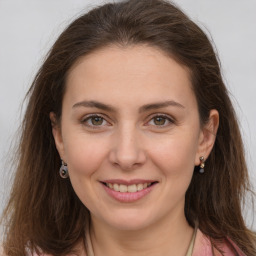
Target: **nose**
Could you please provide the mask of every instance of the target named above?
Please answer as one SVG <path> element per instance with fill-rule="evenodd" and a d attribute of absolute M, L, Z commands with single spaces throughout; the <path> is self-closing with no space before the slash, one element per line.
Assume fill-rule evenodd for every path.
<path fill-rule="evenodd" d="M 111 149 L 109 157 L 111 163 L 116 166 L 123 170 L 132 170 L 144 164 L 146 160 L 146 153 L 143 147 L 143 143 L 141 141 L 141 136 L 140 132 L 136 130 L 136 127 L 131 127 L 125 126 L 127 127 L 120 128 L 115 135 Z"/>

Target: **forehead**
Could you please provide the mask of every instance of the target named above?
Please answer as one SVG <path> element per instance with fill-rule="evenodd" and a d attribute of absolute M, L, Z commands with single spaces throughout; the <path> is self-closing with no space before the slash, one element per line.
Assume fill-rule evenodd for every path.
<path fill-rule="evenodd" d="M 69 72 L 66 83 L 67 87 L 66 94 L 69 94 L 74 100 L 79 100 L 83 97 L 93 97 L 99 100 L 103 97 L 106 99 L 108 97 L 123 97 L 128 99 L 130 96 L 136 98 L 140 97 L 141 102 L 146 96 L 148 100 L 159 100 L 160 97 L 167 101 L 169 97 L 176 97 L 183 101 L 190 97 L 194 97 L 190 76 L 188 68 L 177 63 L 174 59 L 167 55 L 157 48 L 143 45 L 125 47 L 111 46 L 96 51 L 88 55 L 81 57 L 73 66 Z"/>

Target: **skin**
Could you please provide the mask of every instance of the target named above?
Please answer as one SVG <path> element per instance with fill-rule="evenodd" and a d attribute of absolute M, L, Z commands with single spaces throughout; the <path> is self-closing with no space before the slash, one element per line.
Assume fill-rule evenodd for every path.
<path fill-rule="evenodd" d="M 124 48 L 115 46 L 106 47 L 82 58 L 73 66 L 68 75 L 66 92 L 63 99 L 61 123 L 52 126 L 56 145 L 61 158 L 67 163 L 71 182 L 77 195 L 91 213 L 91 236 L 95 255 L 185 255 L 194 230 L 188 225 L 184 213 L 185 194 L 191 180 L 195 165 L 200 165 L 199 156 L 207 158 L 213 146 L 218 126 L 218 113 L 215 109 L 210 112 L 209 122 L 201 128 L 196 99 L 192 87 L 188 70 L 156 48 L 143 45 L 137 45 Z M 128 203 L 118 201 L 109 196 L 104 189 L 100 181 L 114 178 L 126 180 L 139 179 L 147 179 L 157 181 L 151 192 L 144 197 L 137 201 Z M 112 110 L 99 108 L 99 106 L 89 106 L 83 101 L 94 101 L 111 106 Z M 145 105 L 167 102 L 170 105 L 146 108 Z M 49 115 L 53 123 L 57 123 L 53 112 Z M 101 119 L 92 118 L 88 115 L 99 115 Z M 162 116 L 158 121 L 156 115 Z"/>

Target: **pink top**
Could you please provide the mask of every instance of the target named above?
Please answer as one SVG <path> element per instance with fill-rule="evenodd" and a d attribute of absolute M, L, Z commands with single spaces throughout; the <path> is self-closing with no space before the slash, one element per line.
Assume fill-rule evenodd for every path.
<path fill-rule="evenodd" d="M 209 238 L 206 236 L 198 229 L 197 232 L 193 251 L 192 256 L 220 256 L 224 255 L 225 256 L 246 256 L 231 240 L 227 239 L 225 243 L 220 244 L 219 248 L 222 250 L 223 254 L 220 253 L 217 249 L 213 248 Z"/>

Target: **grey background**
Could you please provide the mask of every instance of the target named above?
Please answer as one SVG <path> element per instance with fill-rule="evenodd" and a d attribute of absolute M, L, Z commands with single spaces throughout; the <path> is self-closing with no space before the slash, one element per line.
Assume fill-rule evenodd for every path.
<path fill-rule="evenodd" d="M 11 146 L 15 145 L 15 141 L 17 137 L 15 133 L 22 119 L 23 111 L 21 107 L 26 92 L 47 51 L 64 28 L 74 19 L 86 10 L 104 1 L 68 0 L 0 0 L 0 213 L 8 194 L 12 175 L 11 160 L 13 153 Z M 247 0 L 243 1 L 237 0 L 176 0 L 175 2 L 198 24 L 213 38 L 221 60 L 223 75 L 235 106 L 238 114 L 245 143 L 247 160 L 252 183 L 256 188 L 256 175 L 255 171 L 256 161 L 256 82 L 256 0 Z M 244 214 L 248 225 L 256 230 L 256 223 L 252 224 L 254 213 L 250 207 Z"/>

